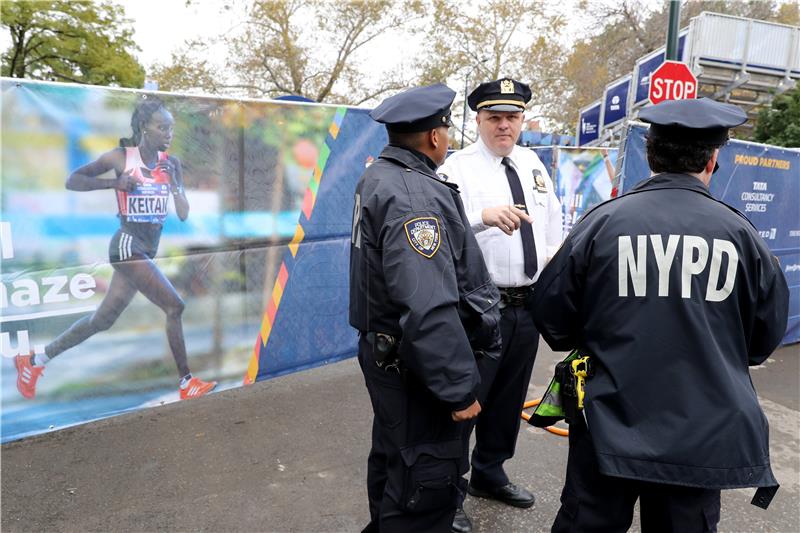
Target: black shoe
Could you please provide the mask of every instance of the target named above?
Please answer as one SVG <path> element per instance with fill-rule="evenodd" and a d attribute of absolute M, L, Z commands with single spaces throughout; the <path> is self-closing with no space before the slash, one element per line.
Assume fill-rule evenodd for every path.
<path fill-rule="evenodd" d="M 470 519 L 463 509 L 464 508 L 458 508 L 455 514 L 451 528 L 451 531 L 455 533 L 472 533 L 472 523 Z"/>
<path fill-rule="evenodd" d="M 497 500 L 514 507 L 524 508 L 528 508 L 534 505 L 535 501 L 535 496 L 529 491 L 524 488 L 518 487 L 512 483 L 497 488 L 487 489 L 477 488 L 470 482 L 467 489 L 468 493 L 473 496 L 477 497 Z"/>

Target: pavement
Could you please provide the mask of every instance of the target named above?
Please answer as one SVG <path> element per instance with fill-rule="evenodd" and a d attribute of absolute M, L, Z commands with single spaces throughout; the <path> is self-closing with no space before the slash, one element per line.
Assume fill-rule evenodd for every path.
<path fill-rule="evenodd" d="M 349 360 L 193 400 L 148 409 L 6 444 L 1 447 L 0 529 L 7 532 L 249 531 L 290 532 L 359 531 L 368 521 L 365 484 L 371 413 L 367 394 L 356 360 Z M 749 504 L 753 489 L 723 491 L 720 532 L 800 532 L 800 344 L 779 349 L 764 365 L 751 373 L 770 424 L 772 465 L 782 487 L 767 512 Z M 523 424 L 515 458 L 506 464 L 511 479 L 535 491 L 537 504 L 527 511 L 468 496 L 464 507 L 474 520 L 475 532 L 548 532 L 556 513 L 566 464 L 567 440 Z M 541 396 L 555 362 L 563 356 L 541 345 L 528 398 Z M 639 531 L 637 516 L 632 531 Z"/>

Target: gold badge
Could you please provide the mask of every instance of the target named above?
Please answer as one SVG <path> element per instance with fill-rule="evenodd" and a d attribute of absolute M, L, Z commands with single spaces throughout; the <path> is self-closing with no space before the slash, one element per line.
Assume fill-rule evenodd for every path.
<path fill-rule="evenodd" d="M 505 79 L 500 82 L 500 90 L 501 94 L 513 94 L 515 93 L 513 81 L 509 79 Z"/>
<path fill-rule="evenodd" d="M 534 168 L 533 172 L 533 176 L 537 192 L 542 193 L 548 193 L 546 183 L 540 171 Z"/>

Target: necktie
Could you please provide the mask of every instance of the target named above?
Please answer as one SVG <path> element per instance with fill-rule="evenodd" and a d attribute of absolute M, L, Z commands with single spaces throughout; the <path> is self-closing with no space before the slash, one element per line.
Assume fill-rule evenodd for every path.
<path fill-rule="evenodd" d="M 519 231 L 522 239 L 524 260 L 524 272 L 529 278 L 533 278 L 537 270 L 537 255 L 534 237 L 531 224 L 521 220 Z M 526 207 L 524 194 L 519 177 L 508 158 L 504 157 L 501 162 L 505 167 L 505 172 L 511 191 L 513 201 L 516 207 L 524 206 L 524 210 L 530 214 Z"/>

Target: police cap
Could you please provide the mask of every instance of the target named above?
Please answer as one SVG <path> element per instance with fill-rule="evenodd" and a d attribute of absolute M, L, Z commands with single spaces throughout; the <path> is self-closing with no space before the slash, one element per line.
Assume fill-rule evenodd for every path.
<path fill-rule="evenodd" d="M 518 112 L 524 110 L 526 104 L 531 98 L 531 91 L 528 85 L 509 78 L 505 78 L 483 83 L 473 90 L 468 97 L 468 103 L 471 110 L 476 111 L 483 109 L 497 111 Z"/>
<path fill-rule="evenodd" d="M 408 133 L 425 131 L 444 126 L 449 127 L 453 125 L 450 119 L 450 109 L 456 93 L 444 84 L 434 84 L 434 85 L 412 88 L 386 99 L 370 112 L 370 116 L 377 122 L 385 124 L 388 131 L 399 133 Z"/>
<path fill-rule="evenodd" d="M 682 144 L 691 144 L 698 143 L 712 145 L 723 145 L 728 139 L 728 130 L 747 121 L 747 115 L 741 108 L 735 105 L 719 102 L 706 98 L 700 99 L 668 100 L 642 110 L 639 115 L 640 120 L 651 123 L 647 137 Z"/>

